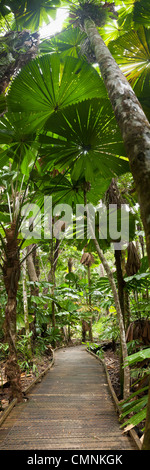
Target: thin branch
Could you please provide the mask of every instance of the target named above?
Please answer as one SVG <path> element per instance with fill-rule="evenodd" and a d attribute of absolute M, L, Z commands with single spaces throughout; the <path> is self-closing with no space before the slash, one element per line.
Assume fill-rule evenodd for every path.
<path fill-rule="evenodd" d="M 30 254 L 35 250 L 36 250 L 37 246 L 35 243 L 32 248 L 21 261 L 20 264 L 21 265 Z"/>
<path fill-rule="evenodd" d="M 7 197 L 9 210 L 10 218 L 11 224 L 12 222 L 12 215 L 10 202 L 10 198 L 8 192 L 7 193 Z"/>

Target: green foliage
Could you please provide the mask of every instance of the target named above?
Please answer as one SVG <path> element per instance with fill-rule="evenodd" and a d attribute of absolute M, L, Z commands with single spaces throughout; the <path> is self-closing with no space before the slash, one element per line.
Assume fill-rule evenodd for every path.
<path fill-rule="evenodd" d="M 28 0 L 26 1 L 24 0 L 20 2 L 19 0 L 2 0 L 0 7 L 0 13 L 4 18 L 10 13 L 10 9 L 14 15 L 15 20 L 14 23 L 14 29 L 19 29 L 20 30 L 24 28 L 29 29 L 36 32 L 38 28 L 41 27 L 44 22 L 48 24 L 49 22 L 49 15 L 54 19 L 56 15 L 56 9 L 60 4 L 60 0 L 31 0 L 33 1 Z"/>
<path fill-rule="evenodd" d="M 8 343 L 1 343 L 0 346 L 0 358 L 1 360 L 6 359 L 8 355 L 9 349 Z"/>
<path fill-rule="evenodd" d="M 42 136 L 40 139 L 43 145 L 43 152 L 46 161 L 46 156 L 48 153 L 48 158 L 50 153 L 56 167 L 64 168 L 68 164 L 70 164 L 73 159 L 76 160 L 72 171 L 71 176 L 73 182 L 83 178 L 87 181 L 92 181 L 98 176 L 108 182 L 112 176 L 121 174 L 129 171 L 128 161 L 124 158 L 117 158 L 120 156 L 125 156 L 125 152 L 119 130 L 115 122 L 111 107 L 108 101 L 95 99 L 91 100 L 86 100 L 83 106 L 82 102 L 75 106 L 68 107 L 63 111 L 51 116 L 46 123 L 45 127 L 48 131 L 47 136 Z M 49 130 L 54 133 L 54 138 L 49 134 Z M 97 192 L 97 202 L 99 197 Z M 110 142 L 110 133 L 112 137 Z M 49 164 L 52 162 L 49 158 Z"/>
<path fill-rule="evenodd" d="M 135 24 L 142 25 L 148 27 L 150 26 L 150 5 L 148 0 L 139 0 L 141 1 L 136 1 L 134 7 L 133 13 L 133 17 Z"/>
<path fill-rule="evenodd" d="M 96 334 L 100 340 L 109 341 L 113 341 L 111 340 L 117 341 L 119 336 L 119 331 L 118 324 L 116 316 L 116 313 L 114 308 L 110 307 L 110 311 L 109 312 L 106 316 L 104 315 L 101 316 L 97 323 L 94 324 L 93 328 L 93 332 L 96 333 Z"/>
<path fill-rule="evenodd" d="M 88 342 L 87 340 L 86 344 L 87 348 L 92 352 L 93 352 L 101 359 L 103 359 L 104 354 L 103 353 L 103 348 L 99 346 L 99 344 L 98 343 Z"/>
<path fill-rule="evenodd" d="M 42 41 L 39 46 L 40 53 L 44 54 L 54 52 L 60 53 L 62 58 L 63 58 L 67 56 L 71 56 L 76 58 L 80 58 L 81 53 L 80 51 L 80 47 L 83 41 L 85 40 L 86 36 L 84 32 L 81 32 L 80 28 L 76 28 L 70 27 L 71 28 L 65 30 L 62 36 L 62 33 L 59 34 L 48 39 Z"/>
<path fill-rule="evenodd" d="M 110 43 L 110 50 L 113 56 L 119 64 L 123 70 L 131 84 L 135 92 L 138 97 L 146 95 L 149 87 L 150 73 L 149 67 L 150 47 L 150 30 L 140 26 L 136 32 L 134 29 L 121 36 L 115 41 Z"/>
<path fill-rule="evenodd" d="M 146 416 L 147 405 L 148 399 L 148 386 L 142 388 L 138 388 L 138 390 L 130 395 L 130 397 L 121 404 L 121 413 L 120 420 L 124 419 L 129 414 L 129 418 L 120 426 L 122 427 L 130 425 L 136 426 L 140 423 L 145 420 Z M 139 350 L 139 351 L 129 356 L 126 361 L 130 367 L 147 359 L 150 360 L 150 348 Z M 149 368 L 143 370 L 138 368 L 131 370 L 132 377 L 140 379 L 143 375 L 149 375 Z"/>
<path fill-rule="evenodd" d="M 149 24 L 149 5 L 147 1 L 135 2 L 130 0 L 122 1 L 116 0 L 115 4 L 119 6 L 117 18 L 112 3 L 84 1 L 70 3 L 72 8 L 69 20 L 73 22 L 66 31 L 42 42 L 39 47 L 39 56 L 26 65 L 13 79 L 7 94 L 0 97 L 0 113 L 8 112 L 0 119 L 0 188 L 0 211 L 1 263 L 4 257 L 3 250 L 5 246 L 5 229 L 16 214 L 14 208 L 17 199 L 19 209 L 17 222 L 19 227 L 22 201 L 39 201 L 42 208 L 44 195 L 53 194 L 54 205 L 59 201 L 68 203 L 74 208 L 76 203 L 83 202 L 84 183 L 89 182 L 89 190 L 86 196 L 95 206 L 105 194 L 113 177 L 118 179 L 122 174 L 125 181 L 123 195 L 134 206 L 136 197 L 131 196 L 131 185 L 128 161 L 118 126 L 115 120 L 102 79 L 97 71 L 82 58 L 82 45 L 86 35 L 78 27 L 89 15 L 95 20 L 114 57 L 124 71 L 139 98 L 149 113 L 149 63 L 150 47 Z M 36 337 L 35 354 L 45 354 L 47 345 L 62 341 L 62 327 L 66 326 L 77 331 L 82 320 L 95 319 L 93 331 L 100 340 L 118 340 L 119 330 L 112 292 L 107 277 L 99 278 L 96 262 L 91 271 L 91 286 L 89 290 L 85 267 L 80 266 L 80 254 L 75 251 L 73 244 L 81 248 L 85 248 L 85 239 L 80 245 L 76 239 L 60 244 L 60 258 L 57 263 L 56 278 L 56 285 L 53 296 L 50 290 L 52 285 L 42 280 L 36 284 L 27 282 L 27 293 L 29 316 L 29 324 L 33 319 L 32 315 L 36 313 Z M 5 52 L 2 62 L 2 74 L 5 63 L 11 66 L 14 62 L 14 51 L 17 56 L 22 52 L 21 45 L 17 46 L 18 30 L 29 29 L 34 32 L 44 23 L 49 23 L 49 16 L 55 19 L 56 7 L 60 4 L 59 0 L 36 1 L 2 0 L 0 7 L 3 28 L 10 19 L 17 31 L 0 40 L 0 52 Z M 142 298 L 149 289 L 149 274 L 147 260 L 143 259 L 141 268 L 137 275 L 124 278 L 125 286 L 132 300 L 131 311 L 132 317 L 149 315 L 149 299 Z M 18 339 L 17 346 L 22 370 L 29 370 L 30 364 L 28 357 L 28 337 L 19 331 L 26 326 L 23 315 L 22 282 L 20 282 L 17 300 L 17 325 Z M 146 416 L 147 395 L 137 398 L 136 392 L 127 403 L 123 404 L 121 417 L 125 417 L 131 412 L 135 413 L 126 423 L 137 423 Z M 41 273 L 41 278 L 48 277 L 50 265 L 48 240 L 37 241 L 41 258 L 45 271 Z M 128 364 L 132 366 L 138 362 L 150 358 L 150 349 L 146 348 L 128 358 Z M 1 288 L 0 327 L 2 331 L 6 298 Z M 77 259 L 72 273 L 68 273 L 68 255 Z M 135 217 L 130 214 L 130 238 L 134 238 L 135 232 L 134 227 Z M 56 327 L 52 327 L 52 301 L 54 300 Z M 114 269 L 113 252 L 109 250 L 108 255 L 110 266 Z M 100 245 L 105 251 L 110 247 L 111 239 Z M 8 346 L 1 345 L 1 357 L 4 358 L 4 349 L 7 355 Z M 93 251 L 94 247 L 91 239 L 85 249 Z M 30 295 L 33 287 L 38 287 L 38 295 Z M 138 301 L 133 300 L 133 292 L 138 293 Z M 136 344 L 132 342 L 129 346 L 129 353 Z M 49 287 L 47 295 L 42 291 Z M 89 308 L 89 292 L 92 304 Z M 27 246 L 31 242 L 27 241 L 22 246 Z M 116 275 L 113 276 L 117 287 Z M 100 236 L 96 227 L 96 236 Z M 132 375 L 139 374 L 139 369 Z M 89 346 L 96 348 L 96 344 Z"/>
<path fill-rule="evenodd" d="M 59 55 L 55 54 L 50 55 L 48 54 L 38 58 L 37 58 L 24 67 L 13 82 L 8 97 L 8 107 L 9 111 L 17 112 L 20 111 L 28 113 L 34 112 L 39 119 L 39 123 L 43 125 L 52 113 L 57 114 L 57 110 L 63 110 L 63 108 L 71 104 L 90 98 L 97 96 L 106 96 L 106 92 L 102 81 L 94 68 L 83 61 L 72 57 L 67 57 L 64 61 L 60 60 Z"/>
<path fill-rule="evenodd" d="M 83 26 L 84 26 L 84 21 L 85 19 L 90 17 L 94 21 L 97 26 L 101 26 L 105 24 L 109 17 L 108 13 L 108 9 L 103 6 L 99 1 L 93 0 L 86 1 L 82 0 L 83 1 L 79 1 L 79 5 L 74 5 L 72 4 L 70 8 L 70 18 L 76 18 L 77 22 L 78 25 L 78 23 Z"/>
<path fill-rule="evenodd" d="M 150 359 L 150 348 L 145 348 L 147 349 L 143 349 L 139 351 L 138 352 L 133 354 L 127 358 L 127 362 L 130 366 L 136 363 L 136 362 L 140 362 L 146 359 Z"/>
<path fill-rule="evenodd" d="M 125 401 L 124 402 L 121 406 L 122 413 L 120 417 L 121 420 L 125 418 L 128 414 L 132 413 L 133 415 L 122 424 L 121 427 L 127 426 L 129 425 L 136 426 L 144 420 L 145 420 L 146 416 L 146 409 L 148 398 L 147 394 L 140 398 L 137 398 L 137 392 L 135 392 L 135 393 L 131 395 L 129 400 Z M 140 392 L 141 393 L 147 391 L 148 387 L 145 388 L 140 390 L 138 393 Z M 136 396 L 136 400 L 134 400 L 135 398 Z"/>

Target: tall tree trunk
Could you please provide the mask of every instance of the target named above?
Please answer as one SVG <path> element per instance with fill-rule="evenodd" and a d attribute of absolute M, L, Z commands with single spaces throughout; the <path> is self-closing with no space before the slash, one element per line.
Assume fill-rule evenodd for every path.
<path fill-rule="evenodd" d="M 91 312 L 91 278 L 90 265 L 88 265 L 88 279 L 89 295 L 89 306 Z M 89 327 L 89 340 L 92 341 L 93 341 L 92 328 L 92 318 L 90 318 Z"/>
<path fill-rule="evenodd" d="M 37 285 L 34 283 L 38 282 L 38 277 L 37 275 L 33 257 L 33 253 L 31 252 L 32 248 L 32 245 L 30 245 L 27 249 L 28 256 L 27 259 L 27 267 L 29 279 L 31 281 L 35 284 L 31 286 L 31 296 L 35 296 L 39 294 L 39 289 Z M 36 302 L 33 302 L 34 309 L 33 316 L 34 316 L 33 321 L 34 322 L 30 323 L 30 328 L 32 332 L 32 342 L 34 342 L 36 338 Z"/>
<path fill-rule="evenodd" d="M 10 384 L 10 402 L 13 398 L 17 398 L 20 402 L 22 399 L 22 394 L 20 376 L 20 370 L 19 366 L 17 362 L 16 339 L 16 316 L 17 298 L 18 283 L 20 275 L 20 264 L 16 228 L 16 224 L 12 223 L 10 228 L 5 230 L 6 239 L 5 250 L 5 258 L 3 268 L 3 274 L 4 282 L 7 294 L 7 303 L 5 311 L 5 321 L 4 325 L 5 339 L 9 346 L 9 354 L 5 370 L 8 381 Z"/>
<path fill-rule="evenodd" d="M 72 273 L 73 262 L 72 258 L 69 258 L 68 261 L 68 270 L 69 274 Z M 71 340 L 71 328 L 69 323 L 68 328 L 68 342 L 72 341 Z M 69 280 L 69 289 L 70 287 L 70 278 Z"/>
<path fill-rule="evenodd" d="M 142 219 L 146 237 L 147 251 L 150 265 L 150 125 L 135 94 L 127 80 L 121 71 L 98 32 L 94 22 L 90 18 L 84 20 L 84 25 L 85 31 L 89 39 L 97 60 L 115 115 L 116 119 L 121 130 L 123 140 L 126 148 L 131 170 L 135 183 L 139 201 Z"/>
<path fill-rule="evenodd" d="M 131 169 L 135 183 L 139 201 L 142 219 L 146 237 L 146 243 L 148 258 L 150 267 L 150 125 L 135 94 L 130 85 L 122 73 L 104 42 L 99 34 L 93 21 L 89 18 L 84 20 L 84 28 L 87 35 L 94 50 L 96 58 L 99 64 L 100 69 L 117 121 L 121 130 L 124 143 L 126 147 Z M 150 450 L 150 385 L 149 388 L 147 414 L 145 432 L 143 446 L 143 450 Z"/>
<path fill-rule="evenodd" d="M 128 353 L 127 352 L 127 348 L 125 334 L 124 323 L 121 309 L 118 295 L 114 279 L 113 274 L 106 259 L 105 258 L 96 238 L 93 239 L 99 257 L 101 261 L 102 262 L 108 277 L 111 286 L 115 304 L 116 311 L 117 313 L 120 331 L 120 336 L 122 351 L 123 362 L 123 366 L 125 366 Z M 125 400 L 129 395 L 130 393 L 130 370 L 128 366 L 124 368 L 124 389 L 123 394 Z"/>
<path fill-rule="evenodd" d="M 27 288 L 26 282 L 27 272 L 27 263 L 26 259 L 25 259 L 22 264 L 22 280 L 23 298 L 24 317 L 25 327 L 25 331 L 27 338 L 27 355 L 30 360 L 32 356 L 31 341 L 29 334 L 30 333 L 29 324 L 28 311 L 28 307 Z M 24 249 L 23 252 L 23 257 L 27 256 L 26 255 L 26 249 Z"/>
<path fill-rule="evenodd" d="M 124 323 L 125 326 L 124 304 L 124 291 L 125 283 L 123 277 L 121 260 L 122 256 L 121 250 L 114 250 L 114 252 L 116 268 L 117 279 L 118 289 L 119 300 L 123 317 Z M 126 201 L 123 199 L 121 195 L 117 185 L 117 182 L 113 177 L 110 185 L 106 193 L 106 198 L 107 208 L 109 211 L 109 204 L 116 204 L 117 208 L 118 209 L 116 210 L 121 209 L 121 204 L 125 204 Z"/>
<path fill-rule="evenodd" d="M 52 237 L 50 250 L 50 254 L 51 274 L 51 284 L 52 282 L 51 292 L 52 296 L 54 296 L 55 280 L 55 273 L 54 256 L 54 238 Z M 52 326 L 54 330 L 56 326 L 55 311 L 55 304 L 53 299 L 51 304 L 52 312 Z M 52 344 L 54 348 L 56 346 L 56 342 L 54 338 Z"/>
<path fill-rule="evenodd" d="M 90 224 L 90 218 L 89 216 L 89 221 L 90 229 L 93 241 L 95 245 L 96 250 L 101 261 L 107 274 L 112 290 L 113 295 L 119 324 L 120 334 L 120 338 L 122 350 L 123 363 L 124 369 L 124 379 L 123 396 L 125 400 L 129 395 L 130 393 L 130 369 L 126 364 L 126 360 L 128 355 L 125 334 L 124 323 L 121 309 L 117 290 L 114 279 L 113 274 L 105 257 L 100 247 L 94 232 L 93 229 L 92 224 Z M 87 212 L 88 214 L 88 210 L 87 208 Z"/>

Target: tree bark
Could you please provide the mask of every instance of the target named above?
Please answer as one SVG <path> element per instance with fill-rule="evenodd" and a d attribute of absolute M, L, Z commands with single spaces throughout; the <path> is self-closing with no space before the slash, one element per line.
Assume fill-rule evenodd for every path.
<path fill-rule="evenodd" d="M 5 258 L 3 268 L 3 274 L 4 282 L 7 294 L 7 303 L 5 311 L 5 321 L 4 325 L 5 339 L 9 346 L 9 354 L 8 359 L 6 363 L 5 371 L 8 381 L 10 385 L 10 396 L 9 398 L 10 402 L 13 398 L 17 398 L 20 402 L 22 399 L 22 393 L 20 375 L 20 369 L 17 361 L 16 340 L 16 316 L 17 298 L 18 283 L 20 275 L 20 264 L 18 247 L 17 238 L 16 227 L 15 223 L 12 223 L 10 228 L 5 230 L 6 239 L 5 250 Z"/>
<path fill-rule="evenodd" d="M 130 392 L 130 370 L 128 366 L 125 366 L 126 364 L 126 360 L 128 355 L 125 334 L 124 323 L 122 314 L 118 295 L 114 279 L 113 274 L 105 258 L 96 238 L 93 239 L 93 240 L 99 257 L 101 261 L 102 262 L 108 277 L 111 286 L 114 299 L 115 305 L 116 310 L 119 323 L 120 333 L 120 337 L 122 350 L 123 364 L 125 367 L 124 370 L 124 389 L 123 394 L 125 399 L 129 396 Z"/>
<path fill-rule="evenodd" d="M 22 280 L 23 298 L 24 317 L 25 327 L 25 332 L 28 339 L 27 342 L 27 354 L 29 359 L 31 359 L 32 356 L 31 341 L 29 334 L 30 332 L 29 326 L 28 311 L 28 307 L 27 288 L 26 282 L 27 270 L 27 263 L 26 259 L 25 259 L 22 264 Z M 26 254 L 26 250 L 24 248 L 23 252 L 23 256 L 24 258 Z"/>
<path fill-rule="evenodd" d="M 89 296 L 89 308 L 91 312 L 91 278 L 90 265 L 88 265 L 88 280 Z M 93 341 L 92 326 L 92 318 L 90 318 L 89 325 L 89 340 L 92 341 Z"/>
<path fill-rule="evenodd" d="M 32 251 L 30 254 L 31 248 L 32 250 L 32 245 L 30 245 L 27 249 L 28 256 L 27 259 L 27 268 L 28 272 L 29 280 L 35 283 L 37 282 L 38 282 L 38 278 L 35 267 L 33 257 Z M 32 332 L 32 342 L 34 342 L 36 338 L 36 302 L 34 302 L 34 310 L 33 314 L 34 316 L 32 324 L 31 322 L 30 324 L 30 328 Z M 31 287 L 31 296 L 35 296 L 39 294 L 39 289 L 37 285 L 35 284 Z"/>

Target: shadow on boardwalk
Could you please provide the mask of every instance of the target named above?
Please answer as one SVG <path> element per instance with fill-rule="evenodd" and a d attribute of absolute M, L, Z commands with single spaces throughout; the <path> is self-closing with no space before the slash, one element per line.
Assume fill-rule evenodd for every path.
<path fill-rule="evenodd" d="M 44 449 L 53 450 L 61 449 L 96 450 L 136 450 L 135 445 L 128 436 L 122 434 L 122 430 L 120 429 L 117 415 L 109 391 L 103 366 L 93 357 L 86 352 L 83 346 L 69 348 L 58 350 L 55 354 L 55 365 L 32 391 L 27 402 L 17 405 L 3 424 L 0 433 L 0 450 Z"/>

